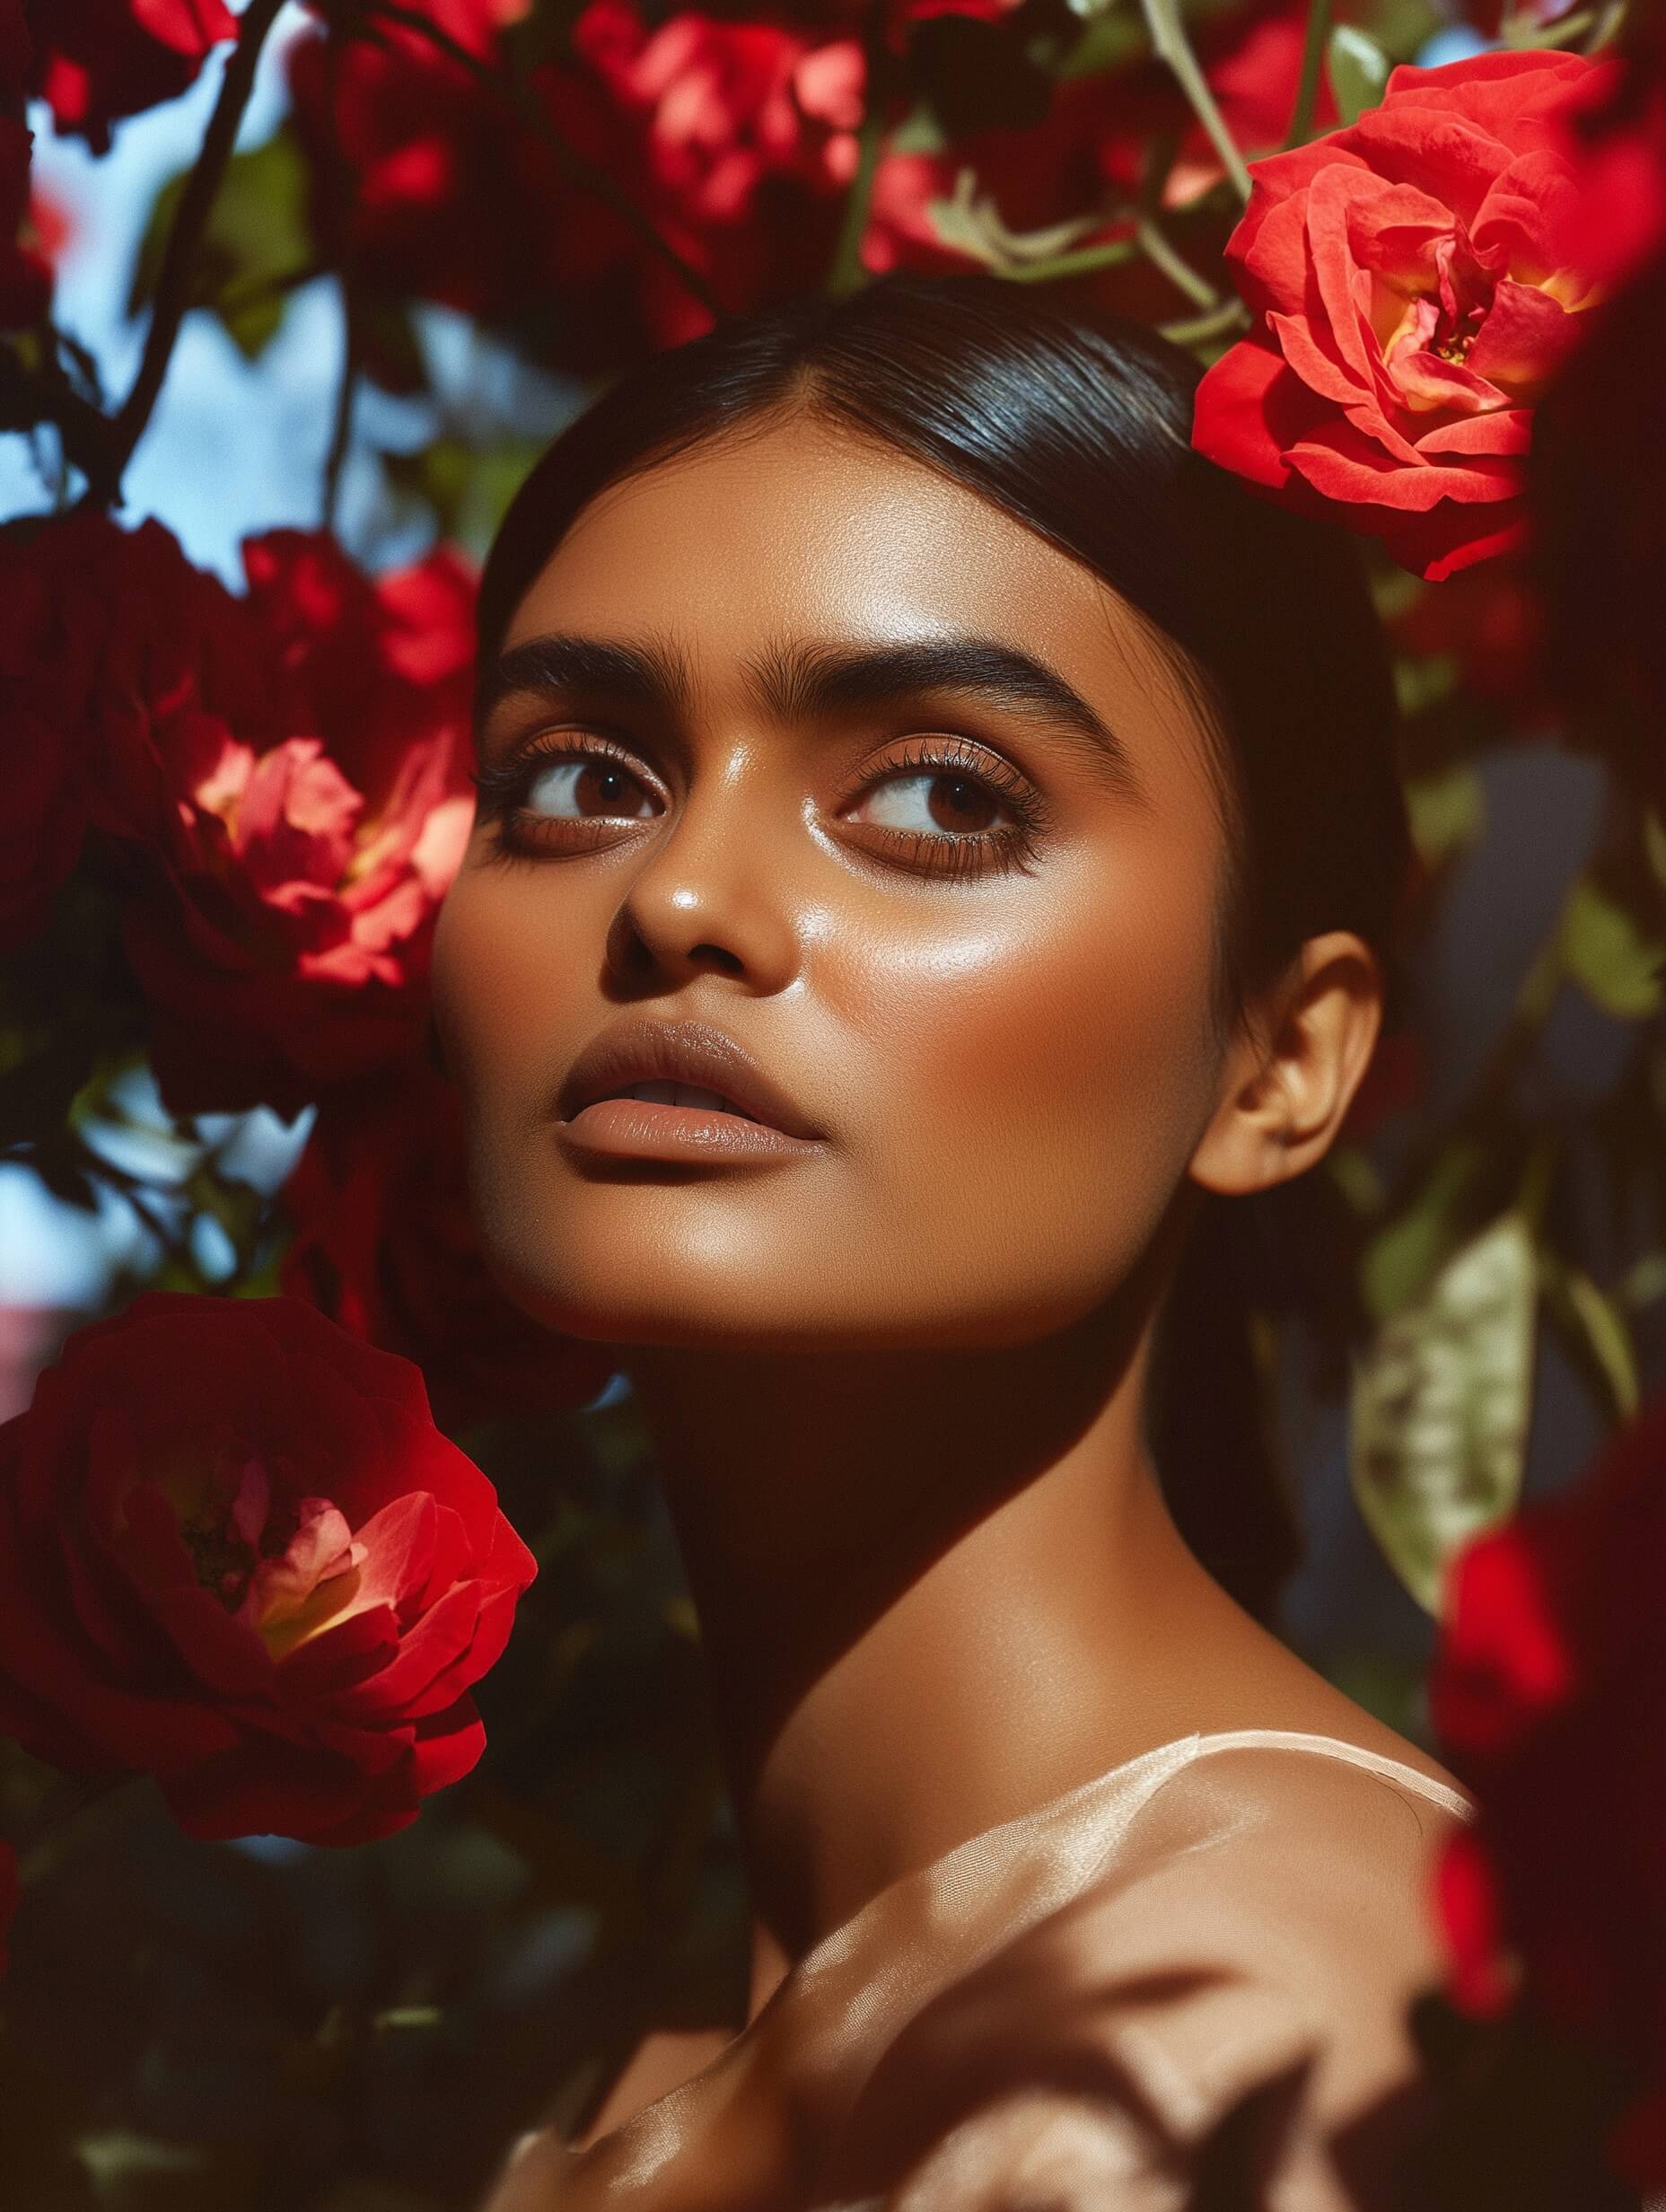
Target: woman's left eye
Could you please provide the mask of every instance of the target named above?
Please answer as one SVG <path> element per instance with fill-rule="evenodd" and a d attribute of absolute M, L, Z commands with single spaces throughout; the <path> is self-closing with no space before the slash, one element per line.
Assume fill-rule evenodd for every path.
<path fill-rule="evenodd" d="M 882 827 L 927 835 L 933 830 L 953 835 L 987 834 L 1003 808 L 991 785 L 961 770 L 930 768 L 882 775 L 863 796 L 868 820 Z"/>

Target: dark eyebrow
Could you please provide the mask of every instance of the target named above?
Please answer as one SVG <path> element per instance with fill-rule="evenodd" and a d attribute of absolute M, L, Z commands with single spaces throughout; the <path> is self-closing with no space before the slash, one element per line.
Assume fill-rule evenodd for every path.
<path fill-rule="evenodd" d="M 599 692 L 644 706 L 686 715 L 692 692 L 688 672 L 680 654 L 656 641 L 639 645 L 563 633 L 538 636 L 506 650 L 479 673 L 473 708 L 478 731 L 504 698 L 520 693 Z"/>
<path fill-rule="evenodd" d="M 1122 742 L 1083 697 L 1058 672 L 1019 646 L 973 634 L 859 647 L 809 645 L 776 648 L 749 665 L 750 672 L 766 705 L 783 718 L 794 713 L 829 712 L 886 702 L 916 693 L 949 689 L 970 695 L 1078 741 L 1074 748 L 1092 769 L 1109 777 L 1127 795 L 1142 796 L 1143 787 Z"/>

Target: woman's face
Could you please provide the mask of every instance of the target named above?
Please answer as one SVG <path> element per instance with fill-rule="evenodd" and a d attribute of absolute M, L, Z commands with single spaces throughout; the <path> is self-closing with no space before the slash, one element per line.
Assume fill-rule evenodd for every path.
<path fill-rule="evenodd" d="M 1091 573 L 996 507 L 908 458 L 802 416 L 716 442 L 601 495 L 579 517 L 519 605 L 504 651 L 557 639 L 614 650 L 522 654 L 481 727 L 481 766 L 493 781 L 438 932 L 435 1017 L 467 1108 L 477 1220 L 492 1269 L 519 1304 L 556 1330 L 615 1343 L 808 1349 L 1005 1346 L 1081 1320 L 1119 1286 L 1154 1235 L 1216 1105 L 1223 1062 L 1211 1016 L 1214 905 L 1225 850 L 1205 737 L 1180 687 L 1126 604 Z M 816 1137 L 755 1158 L 725 1152 L 674 1165 L 576 1146 L 559 1098 L 577 1059 L 602 1031 L 634 1021 L 706 1023 L 741 1044 Z"/>

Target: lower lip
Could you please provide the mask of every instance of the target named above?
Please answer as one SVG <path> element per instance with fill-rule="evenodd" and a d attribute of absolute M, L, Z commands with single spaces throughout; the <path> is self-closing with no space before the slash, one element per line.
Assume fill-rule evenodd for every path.
<path fill-rule="evenodd" d="M 715 1110 L 675 1105 L 627 1098 L 614 1098 L 593 1102 L 569 1119 L 557 1121 L 555 1133 L 563 1146 L 575 1153 L 604 1157 L 723 1163 L 785 1159 L 819 1151 L 819 1140 L 796 1138 L 773 1127 Z"/>

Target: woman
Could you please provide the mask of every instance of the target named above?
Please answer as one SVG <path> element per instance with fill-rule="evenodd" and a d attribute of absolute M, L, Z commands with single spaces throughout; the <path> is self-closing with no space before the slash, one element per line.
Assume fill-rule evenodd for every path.
<path fill-rule="evenodd" d="M 1188 449 L 1191 365 L 1155 339 L 1084 329 L 996 281 L 900 278 L 742 320 L 651 363 L 557 440 L 506 517 L 482 584 L 478 821 L 436 947 L 436 1023 L 467 1106 L 478 1224 L 498 1279 L 550 1329 L 614 1344 L 650 1426 L 697 1603 L 756 1917 L 750 2022 L 705 2046 L 650 2038 L 580 2150 L 530 2133 L 496 2178 L 489 2212 L 617 2205 L 636 2211 L 1185 2204 L 1216 2121 L 1257 2090 L 1240 2161 L 1268 2167 L 1279 2208 L 1351 2205 L 1389 2164 L 1388 2123 L 1410 2069 L 1405 2004 L 1437 1974 L 1425 1895 L 1433 1839 L 1468 1806 L 1450 1774 L 1310 1671 L 1260 1621 L 1253 1543 L 1222 1550 L 1247 1606 L 1197 1556 L 1237 1517 L 1255 1451 L 1159 1473 L 1147 1443 L 1154 1336 L 1194 1214 L 1302 1174 L 1332 1142 L 1374 1046 L 1405 847 L 1383 652 L 1350 553 L 1250 498 Z M 1169 1348 L 1171 1435 L 1222 1386 L 1183 1338 Z"/>

